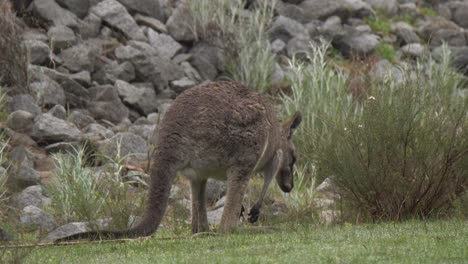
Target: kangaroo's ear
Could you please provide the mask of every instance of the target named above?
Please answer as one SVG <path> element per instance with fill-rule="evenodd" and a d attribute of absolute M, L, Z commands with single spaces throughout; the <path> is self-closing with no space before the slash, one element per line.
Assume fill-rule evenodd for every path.
<path fill-rule="evenodd" d="M 302 115 L 298 110 L 295 114 L 284 122 L 283 127 L 284 130 L 287 134 L 287 138 L 290 140 L 296 128 L 298 127 L 302 120 Z"/>

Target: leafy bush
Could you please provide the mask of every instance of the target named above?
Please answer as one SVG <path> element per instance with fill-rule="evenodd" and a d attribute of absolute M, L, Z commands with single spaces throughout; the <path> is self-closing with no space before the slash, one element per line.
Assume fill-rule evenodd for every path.
<path fill-rule="evenodd" d="M 391 62 L 394 62 L 396 59 L 396 53 L 394 47 L 390 44 L 384 43 L 380 43 L 376 48 L 376 53 L 381 57 Z"/>
<path fill-rule="evenodd" d="M 252 11 L 248 11 L 244 9 L 245 1 L 241 0 L 221 0 L 217 1 L 203 0 L 197 1 L 189 1 L 189 7 L 194 19 L 194 26 L 193 30 L 200 40 L 219 46 L 224 50 L 225 70 L 229 78 L 243 83 L 260 91 L 266 91 L 270 86 L 270 78 L 274 69 L 274 55 L 270 50 L 270 44 L 267 31 L 273 17 L 274 7 L 275 1 L 266 1 L 268 0 L 257 1 L 256 8 Z"/>
<path fill-rule="evenodd" d="M 364 20 L 364 22 L 368 24 L 374 32 L 377 32 L 383 35 L 388 35 L 391 31 L 391 27 L 390 23 L 386 18 L 380 17 L 366 17 Z"/>
<path fill-rule="evenodd" d="M 27 91 L 28 87 L 28 70 L 29 55 L 27 50 L 24 45 L 19 45 L 22 41 L 22 29 L 16 22 L 16 16 L 12 11 L 10 1 L 8 0 L 0 0 L 0 50 L 2 51 L 0 54 L 0 65 L 8 65 L 8 67 L 0 67 L 0 85 L 10 86 L 8 87 L 16 86 L 18 89 Z"/>
<path fill-rule="evenodd" d="M 355 209 L 375 220 L 400 220 L 415 217 L 429 217 L 447 213 L 457 199 L 465 193 L 468 182 L 468 138 L 467 101 L 463 94 L 462 90 L 466 83 L 464 77 L 456 73 L 450 67 L 449 55 L 445 55 L 440 65 L 431 60 L 419 64 L 399 83 L 389 80 L 370 82 L 368 86 L 367 95 L 364 99 L 351 98 L 346 90 L 345 83 L 346 77 L 326 63 L 324 56 L 325 47 L 315 47 L 310 59 L 311 63 L 307 65 L 292 62 L 292 95 L 283 97 L 286 113 L 291 113 L 297 109 L 303 111 L 304 121 L 296 137 L 298 148 L 301 154 L 300 160 L 309 161 L 317 168 L 315 175 L 319 181 L 327 177 L 332 176 L 340 191 L 341 197 Z M 297 167 L 304 166 L 303 162 Z"/>

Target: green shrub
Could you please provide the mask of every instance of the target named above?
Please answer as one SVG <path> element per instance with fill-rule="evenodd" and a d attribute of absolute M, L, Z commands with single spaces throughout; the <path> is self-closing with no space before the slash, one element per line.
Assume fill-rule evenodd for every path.
<path fill-rule="evenodd" d="M 267 30 L 273 18 L 274 7 L 275 1 L 270 1 L 264 0 L 258 1 L 254 10 L 249 12 L 244 9 L 245 1 L 239 0 L 221 0 L 217 1 L 203 0 L 197 1 L 189 1 L 189 7 L 194 19 L 194 26 L 193 30 L 197 36 L 199 40 L 208 42 L 209 44 L 220 46 L 224 52 L 225 72 L 230 79 L 241 82 L 260 91 L 266 91 L 271 85 L 270 81 L 274 68 L 275 56 L 270 50 L 270 44 Z"/>
<path fill-rule="evenodd" d="M 402 84 L 391 82 L 380 82 L 370 83 L 368 98 L 362 102 L 362 115 L 336 124 L 330 135 L 334 140 L 327 142 L 332 144 L 317 144 L 320 155 L 317 161 L 320 173 L 324 175 L 332 175 L 341 192 L 344 201 L 348 202 L 374 220 L 399 220 L 417 217 L 424 218 L 446 213 L 453 206 L 453 202 L 466 191 L 468 180 L 468 138 L 467 101 L 459 93 L 466 83 L 463 77 L 455 73 L 449 66 L 449 62 L 445 60 L 440 66 L 431 61 L 419 64 L 413 76 L 408 75 Z"/>
<path fill-rule="evenodd" d="M 388 20 L 383 18 L 369 16 L 364 19 L 364 22 L 368 24 L 374 32 L 377 32 L 383 35 L 388 35 L 391 31 L 391 26 Z"/>
<path fill-rule="evenodd" d="M 16 86 L 21 91 L 28 91 L 28 72 L 29 54 L 26 48 L 20 44 L 22 41 L 22 29 L 16 22 L 16 17 L 11 8 L 10 0 L 0 0 L 0 66 L 0 85 L 4 85 L 10 87 Z"/>
<path fill-rule="evenodd" d="M 396 59 L 396 53 L 394 47 L 390 44 L 384 43 L 380 43 L 376 48 L 376 54 L 377 54 L 381 57 L 391 62 L 394 62 Z"/>

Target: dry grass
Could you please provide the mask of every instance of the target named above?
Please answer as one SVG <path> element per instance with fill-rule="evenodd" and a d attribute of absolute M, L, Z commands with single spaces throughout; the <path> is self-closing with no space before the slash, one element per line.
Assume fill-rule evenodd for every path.
<path fill-rule="evenodd" d="M 22 41 L 22 33 L 23 29 L 17 23 L 16 18 L 9 0 L 0 0 L 0 65 L 8 65 L 8 67 L 0 67 L 0 85 L 8 87 L 15 87 L 20 92 L 28 91 L 28 67 L 29 57 L 28 52 L 25 46 L 20 44 Z"/>

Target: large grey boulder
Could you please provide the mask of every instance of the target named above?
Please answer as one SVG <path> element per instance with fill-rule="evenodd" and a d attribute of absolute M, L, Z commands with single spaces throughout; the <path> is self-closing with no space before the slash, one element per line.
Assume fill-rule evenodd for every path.
<path fill-rule="evenodd" d="M 7 121 L 7 126 L 17 132 L 22 133 L 29 133 L 32 128 L 34 117 L 31 113 L 22 110 L 18 110 L 18 111 L 13 112 L 8 116 Z"/>
<path fill-rule="evenodd" d="M 343 55 L 347 57 L 354 56 L 367 56 L 373 52 L 380 42 L 380 37 L 372 33 L 360 32 L 354 29 L 350 28 L 345 30 L 332 41 L 333 46 L 340 51 Z"/>
<path fill-rule="evenodd" d="M 91 95 L 93 100 L 90 104 L 88 109 L 93 117 L 97 120 L 106 120 L 116 124 L 120 123 L 123 120 L 128 117 L 129 113 L 128 109 L 121 101 L 118 94 L 117 88 L 111 85 L 104 85 L 90 88 Z"/>
<path fill-rule="evenodd" d="M 56 26 L 63 26 L 76 27 L 78 23 L 78 17 L 71 12 L 63 8 L 54 0 L 34 0 L 32 7 L 33 13 L 38 17 L 51 23 Z"/>
<path fill-rule="evenodd" d="M 42 81 L 37 81 L 33 82 L 29 85 L 31 90 L 35 93 L 38 99 L 39 104 L 46 107 L 50 107 L 55 105 L 59 105 L 66 106 L 66 97 L 64 89 L 55 81 L 49 77 L 45 76 Z"/>
<path fill-rule="evenodd" d="M 11 200 L 14 207 L 20 210 L 30 205 L 37 206 L 35 207 L 41 208 L 43 201 L 45 197 L 42 194 L 42 187 L 39 185 L 36 185 L 28 187 L 21 192 L 12 196 Z"/>
<path fill-rule="evenodd" d="M 19 94 L 21 95 L 16 95 L 12 97 L 8 108 L 10 112 L 21 110 L 31 113 L 34 117 L 41 113 L 41 110 L 36 101 L 31 95 L 27 94 Z"/>
<path fill-rule="evenodd" d="M 146 15 L 157 19 L 163 21 L 165 20 L 164 13 L 164 11 L 160 2 L 160 0 L 118 0 L 121 4 L 125 6 L 130 13 L 135 14 L 133 13 L 138 13 Z"/>
<path fill-rule="evenodd" d="M 86 107 L 89 103 L 90 99 L 90 95 L 88 90 L 75 80 L 73 75 L 62 73 L 52 69 L 46 67 L 34 66 L 30 66 L 30 72 L 32 76 L 35 80 L 45 80 L 44 75 L 54 80 L 63 88 L 65 93 L 66 103 L 69 107 L 74 108 L 82 108 Z"/>
<path fill-rule="evenodd" d="M 180 41 L 191 41 L 195 40 L 195 35 L 193 31 L 193 23 L 194 25 L 193 17 L 189 10 L 185 6 L 181 4 L 175 10 L 169 18 L 166 24 L 169 33 L 175 40 Z"/>
<path fill-rule="evenodd" d="M 20 226 L 27 228 L 38 228 L 41 230 L 49 232 L 56 228 L 57 224 L 51 215 L 50 215 L 41 209 L 32 205 L 30 205 L 23 208 L 20 214 Z"/>
<path fill-rule="evenodd" d="M 73 124 L 61 119 L 55 117 L 51 115 L 46 113 L 47 114 L 42 114 L 36 117 L 34 126 L 31 133 L 31 137 L 39 143 L 44 143 L 48 144 L 60 142 L 69 142 L 78 141 L 80 138 L 80 130 Z"/>
<path fill-rule="evenodd" d="M 149 150 L 149 146 L 146 140 L 139 136 L 132 133 L 125 132 L 123 133 L 119 133 L 108 139 L 99 142 L 98 151 L 105 156 L 110 157 L 116 157 L 118 150 L 119 146 L 122 157 L 126 157 L 130 160 L 138 159 L 139 157 L 147 155 Z"/>
<path fill-rule="evenodd" d="M 54 241 L 58 239 L 72 235 L 89 231 L 91 231 L 91 227 L 89 223 L 85 222 L 74 222 L 59 227 L 48 234 L 46 238 L 43 240 L 48 241 Z"/>
<path fill-rule="evenodd" d="M 439 16 L 440 17 L 432 17 L 426 20 L 423 25 L 419 28 L 419 32 L 421 36 L 429 40 L 430 47 L 435 47 L 439 46 L 444 42 L 451 46 L 465 46 L 466 42 L 464 31 L 457 25 L 453 22 Z"/>
<path fill-rule="evenodd" d="M 47 33 L 52 48 L 57 52 L 61 50 L 62 49 L 67 48 L 77 43 L 77 39 L 72 29 L 66 26 L 60 25 L 59 26 L 55 26 L 50 28 Z"/>
<path fill-rule="evenodd" d="M 169 59 L 170 59 L 175 56 L 178 52 L 182 50 L 183 46 L 176 41 L 170 36 L 166 34 L 162 33 L 158 33 L 151 29 L 148 29 L 148 38 L 149 42 L 156 50 L 159 56 Z"/>
<path fill-rule="evenodd" d="M 309 22 L 313 20 L 320 19 L 322 20 L 334 15 L 338 15 L 343 19 L 350 16 L 352 17 L 361 18 L 368 16 L 373 16 L 375 12 L 370 5 L 360 0 L 330 0 L 326 1 L 320 0 L 305 0 L 298 6 L 302 8 L 306 22 Z"/>
<path fill-rule="evenodd" d="M 64 63 L 62 65 L 68 69 L 72 72 L 77 72 L 84 71 L 93 72 L 96 64 L 96 59 L 102 52 L 102 48 L 100 43 L 88 41 L 87 42 L 73 46 L 64 50 L 60 53 L 60 57 Z"/>
<path fill-rule="evenodd" d="M 25 40 L 23 43 L 26 47 L 29 52 L 30 63 L 33 64 L 42 65 L 48 62 L 49 60 L 50 53 L 50 49 L 48 45 L 42 41 L 33 39 L 31 40 Z"/>
<path fill-rule="evenodd" d="M 305 26 L 293 19 L 287 17 L 281 16 L 277 16 L 273 22 L 269 31 L 270 39 L 273 40 L 280 39 L 286 43 L 292 38 L 297 37 L 301 37 L 305 38 L 310 36 Z"/>
<path fill-rule="evenodd" d="M 125 103 L 142 114 L 146 115 L 153 112 L 157 111 L 157 106 L 154 102 L 157 100 L 155 90 L 151 87 L 138 87 L 130 84 L 124 81 L 117 80 L 115 84 L 118 92 L 124 103 Z"/>
<path fill-rule="evenodd" d="M 129 14 L 124 6 L 116 0 L 104 0 L 91 8 L 90 12 L 98 16 L 111 27 L 121 33 L 129 39 L 142 40 L 146 39 L 141 28 L 137 24 L 131 15 Z"/>
<path fill-rule="evenodd" d="M 90 6 L 90 4 L 88 0 L 83 0 L 79 1 L 73 0 L 56 0 L 57 3 L 61 6 L 72 12 L 80 18 L 84 18 L 88 13 L 88 10 Z"/>

